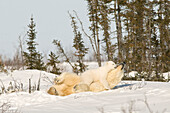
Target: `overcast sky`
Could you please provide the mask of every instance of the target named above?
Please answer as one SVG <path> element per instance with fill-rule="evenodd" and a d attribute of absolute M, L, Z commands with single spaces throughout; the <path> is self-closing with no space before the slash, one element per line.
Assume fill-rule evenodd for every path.
<path fill-rule="evenodd" d="M 36 27 L 37 34 L 38 50 L 43 53 L 47 53 L 52 50 L 56 47 L 52 44 L 53 39 L 57 39 L 61 40 L 61 41 L 66 48 L 67 48 L 71 47 L 72 43 L 73 36 L 72 29 L 70 23 L 70 18 L 67 12 L 69 11 L 76 10 L 79 16 L 86 25 L 88 20 L 87 13 L 87 9 L 85 0 L 0 0 L 0 54 L 4 56 L 5 55 L 10 57 L 13 56 L 19 44 L 18 41 L 19 34 L 22 38 L 28 29 L 27 25 L 30 23 L 30 18 L 33 13 L 33 15 L 34 19 L 37 26 Z"/>

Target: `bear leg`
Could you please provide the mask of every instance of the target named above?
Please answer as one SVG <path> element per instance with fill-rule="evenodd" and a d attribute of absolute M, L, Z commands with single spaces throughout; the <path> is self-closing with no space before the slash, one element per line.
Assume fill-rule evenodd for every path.
<path fill-rule="evenodd" d="M 104 88 L 110 90 L 110 87 L 108 81 L 106 79 L 102 79 L 99 81 L 103 84 Z"/>

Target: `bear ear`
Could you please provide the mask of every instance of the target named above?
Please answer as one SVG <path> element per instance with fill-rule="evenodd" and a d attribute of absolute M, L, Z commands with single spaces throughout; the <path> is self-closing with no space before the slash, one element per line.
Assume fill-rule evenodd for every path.
<path fill-rule="evenodd" d="M 108 63 L 110 62 L 106 62 L 106 65 L 110 64 Z"/>
<path fill-rule="evenodd" d="M 111 64 L 110 60 L 109 62 L 108 60 L 105 65 L 107 65 Z"/>
<path fill-rule="evenodd" d="M 112 65 L 116 65 L 113 61 L 109 61 L 105 64 L 107 65 L 111 64 Z"/>

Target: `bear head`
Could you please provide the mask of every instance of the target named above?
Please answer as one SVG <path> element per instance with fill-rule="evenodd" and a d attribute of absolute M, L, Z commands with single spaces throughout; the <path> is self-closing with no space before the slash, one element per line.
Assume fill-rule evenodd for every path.
<path fill-rule="evenodd" d="M 108 67 L 107 68 L 111 69 L 115 69 L 117 66 L 113 61 L 109 61 L 104 65 Z"/>

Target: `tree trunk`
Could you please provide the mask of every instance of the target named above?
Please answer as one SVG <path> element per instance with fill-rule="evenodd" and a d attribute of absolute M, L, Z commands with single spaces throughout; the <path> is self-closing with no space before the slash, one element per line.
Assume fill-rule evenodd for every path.
<path fill-rule="evenodd" d="M 123 59 L 123 50 L 122 52 L 123 48 L 122 50 L 123 46 L 122 35 L 122 33 L 121 23 L 120 10 L 119 2 L 116 0 L 114 2 L 114 11 L 116 26 L 117 36 L 118 50 L 118 60 L 120 63 Z"/>
<path fill-rule="evenodd" d="M 31 93 L 31 79 L 29 79 L 29 93 Z"/>

